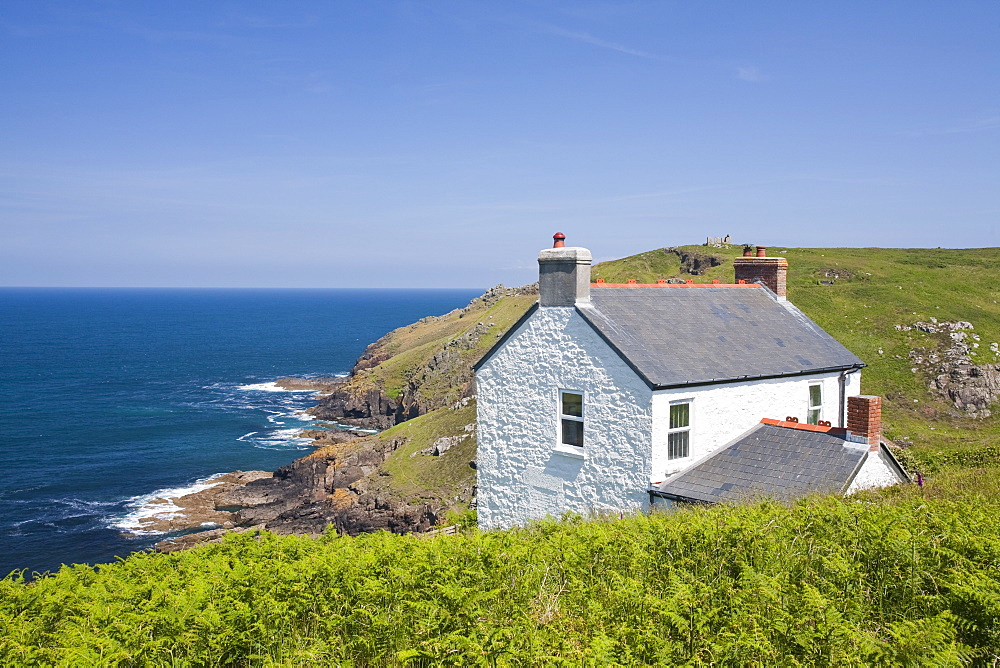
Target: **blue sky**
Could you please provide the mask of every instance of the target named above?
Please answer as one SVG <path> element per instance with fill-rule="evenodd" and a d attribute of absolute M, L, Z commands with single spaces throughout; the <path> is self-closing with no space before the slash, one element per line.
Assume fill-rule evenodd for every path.
<path fill-rule="evenodd" d="M 739 242 L 794 246 L 997 246 L 1000 216 L 1000 3 L 996 2 L 410 2 L 58 2 L 3 0 L 0 17 L 0 285 L 107 286 L 476 287 L 534 281 L 536 255 L 558 230 L 603 259 L 730 234 Z"/>

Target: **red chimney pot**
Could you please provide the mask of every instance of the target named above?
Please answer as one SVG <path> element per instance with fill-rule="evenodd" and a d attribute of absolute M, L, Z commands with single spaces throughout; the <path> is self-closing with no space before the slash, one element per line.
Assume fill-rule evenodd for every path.
<path fill-rule="evenodd" d="M 766 255 L 767 247 L 761 246 L 757 246 L 757 257 L 766 257 Z"/>
<path fill-rule="evenodd" d="M 743 250 L 743 256 L 746 257 L 751 257 L 753 254 L 753 248 L 750 246 L 745 246 Z"/>
<path fill-rule="evenodd" d="M 565 241 L 566 235 L 560 232 L 558 232 L 552 236 L 554 240 L 553 248 L 560 248 L 565 246 Z"/>

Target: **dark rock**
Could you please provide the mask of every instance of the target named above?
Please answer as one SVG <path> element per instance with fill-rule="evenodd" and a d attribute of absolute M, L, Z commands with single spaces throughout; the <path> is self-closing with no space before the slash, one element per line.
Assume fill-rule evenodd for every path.
<path fill-rule="evenodd" d="M 922 370 L 931 377 L 930 388 L 948 399 L 968 417 L 985 418 L 991 416 L 991 405 L 1000 398 L 1000 364 L 976 364 L 969 355 L 979 337 L 969 331 L 975 329 L 971 323 L 963 321 L 940 321 L 932 317 L 929 322 L 916 322 L 911 328 L 938 336 L 933 339 L 935 345 L 929 348 L 920 348 L 910 351 L 909 356 L 915 370 Z M 897 326 L 902 331 L 905 326 Z"/>

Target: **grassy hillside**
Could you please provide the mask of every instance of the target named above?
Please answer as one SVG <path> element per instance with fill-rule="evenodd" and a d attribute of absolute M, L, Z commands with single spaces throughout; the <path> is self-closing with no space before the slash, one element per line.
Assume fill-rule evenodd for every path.
<path fill-rule="evenodd" d="M 378 434 L 346 443 L 320 447 L 306 458 L 328 458 L 340 455 L 348 450 L 379 449 L 382 444 L 402 438 L 403 444 L 392 452 L 376 473 L 353 485 L 355 491 L 378 495 L 388 494 L 409 504 L 418 504 L 425 501 L 438 502 L 453 515 L 467 511 L 472 489 L 476 482 L 476 472 L 472 465 L 475 459 L 475 428 L 476 414 L 474 400 L 468 400 L 455 406 L 442 408 L 399 424 Z M 446 439 L 446 450 L 437 455 L 431 451 L 441 439 Z"/>
<path fill-rule="evenodd" d="M 444 315 L 424 318 L 417 322 L 394 330 L 370 346 L 340 392 L 359 397 L 374 392 L 410 406 L 418 406 L 421 413 L 452 404 L 463 397 L 471 378 L 471 367 L 526 310 L 538 297 L 528 289 L 506 289 L 498 286 L 464 308 Z"/>

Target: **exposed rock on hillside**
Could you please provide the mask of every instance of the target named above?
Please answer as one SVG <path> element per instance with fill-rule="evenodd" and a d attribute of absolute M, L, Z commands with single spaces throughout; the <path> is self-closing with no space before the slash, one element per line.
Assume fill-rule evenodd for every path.
<path fill-rule="evenodd" d="M 517 288 L 494 287 L 462 308 L 440 316 L 430 316 L 389 333 L 367 347 L 346 379 L 310 411 L 319 418 L 367 428 L 383 429 L 453 403 L 458 399 L 475 395 L 471 367 L 489 347 L 481 345 L 485 334 L 496 331 L 497 323 L 490 322 L 491 316 L 464 324 L 465 319 L 484 315 L 503 298 L 537 295 L 537 283 Z M 378 373 L 383 365 L 402 353 L 415 358 L 407 368 L 391 370 L 398 375 L 399 387 L 387 387 L 386 378 Z M 450 338 L 424 342 L 421 331 L 434 329 L 457 330 Z"/>
<path fill-rule="evenodd" d="M 357 484 L 376 472 L 390 454 L 405 443 L 405 439 L 361 439 L 338 451 L 330 450 L 321 455 L 305 457 L 277 470 L 271 478 L 263 478 L 231 491 L 222 502 L 227 505 L 240 507 L 234 520 L 240 526 L 258 526 L 281 533 L 320 533 L 331 523 L 340 533 L 355 534 L 383 529 L 396 532 L 423 531 L 434 525 L 442 508 L 440 503 L 429 502 L 417 505 L 411 505 L 389 495 L 365 494 L 367 485 Z"/>
<path fill-rule="evenodd" d="M 971 356 L 972 351 L 980 348 L 980 336 L 974 333 L 972 323 L 964 321 L 940 321 L 932 317 L 930 322 L 918 322 L 911 325 L 896 325 L 897 331 L 908 331 L 914 329 L 937 336 L 933 347 L 913 349 L 908 355 L 915 371 L 922 370 L 931 377 L 930 387 L 949 399 L 960 410 L 970 417 L 985 418 L 991 415 L 990 406 L 1000 398 L 1000 363 L 975 364 Z M 988 352 L 997 358 L 997 344 L 991 343 Z"/>
<path fill-rule="evenodd" d="M 722 265 L 728 259 L 716 255 L 706 254 L 680 249 L 672 248 L 668 248 L 667 251 L 677 254 L 681 261 L 681 271 L 688 274 L 695 275 L 702 275 L 707 271 L 713 267 Z"/>

